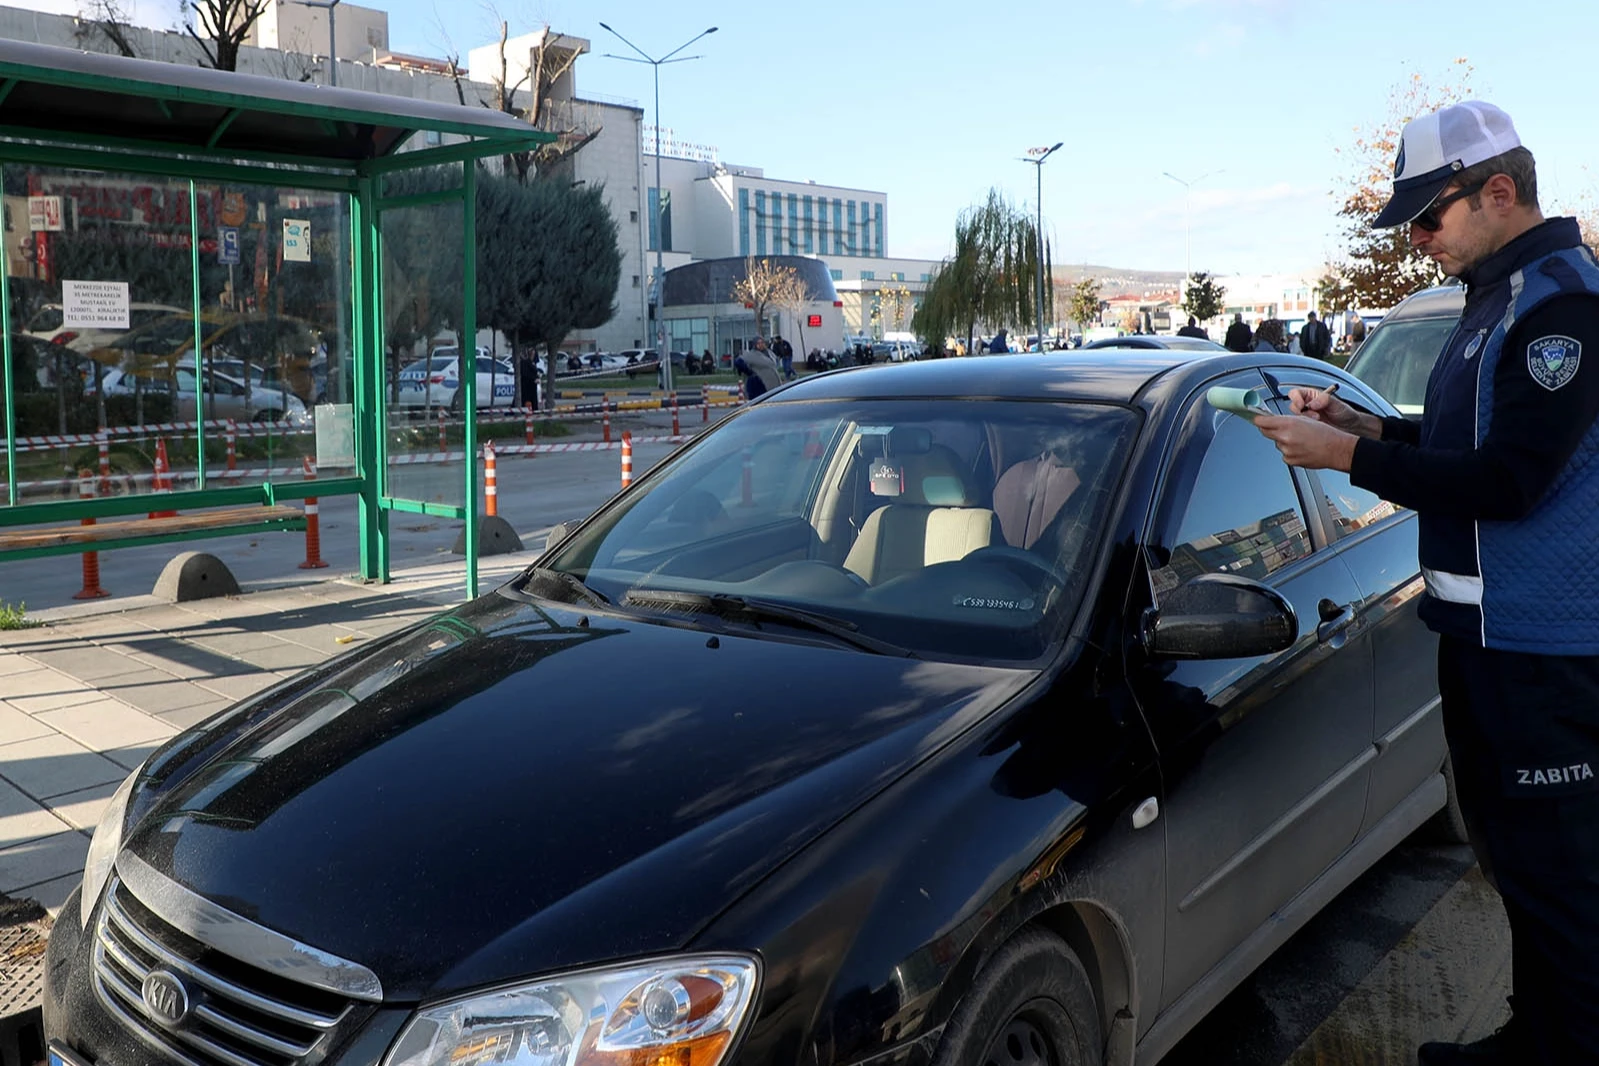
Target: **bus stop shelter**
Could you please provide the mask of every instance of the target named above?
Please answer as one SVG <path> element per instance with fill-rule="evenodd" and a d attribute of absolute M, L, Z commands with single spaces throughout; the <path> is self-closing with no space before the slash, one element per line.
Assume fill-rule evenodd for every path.
<path fill-rule="evenodd" d="M 293 503 L 338 495 L 358 495 L 360 572 L 368 580 L 389 580 L 388 526 L 396 511 L 465 521 L 467 595 L 476 595 L 478 484 L 476 410 L 476 172 L 479 160 L 532 149 L 554 137 L 498 111 L 0 40 L 0 185 L 4 194 L 4 270 L 0 270 L 0 339 L 3 343 L 5 483 L 0 495 L 0 560 L 283 528 Z M 448 422 L 432 381 L 441 360 L 460 359 L 459 398 Z M 93 520 L 104 532 L 67 533 Z"/>

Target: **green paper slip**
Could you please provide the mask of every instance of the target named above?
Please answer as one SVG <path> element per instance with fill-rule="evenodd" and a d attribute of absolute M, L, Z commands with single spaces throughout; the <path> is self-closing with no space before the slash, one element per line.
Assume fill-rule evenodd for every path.
<path fill-rule="evenodd" d="M 1209 389 L 1206 395 L 1207 402 L 1214 408 L 1244 417 L 1253 421 L 1256 416 L 1273 414 L 1265 405 L 1266 398 L 1258 389 L 1243 389 L 1217 386 Z"/>

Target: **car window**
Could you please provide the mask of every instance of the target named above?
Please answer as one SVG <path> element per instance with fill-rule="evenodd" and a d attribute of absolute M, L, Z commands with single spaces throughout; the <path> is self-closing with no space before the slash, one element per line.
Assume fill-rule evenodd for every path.
<path fill-rule="evenodd" d="M 62 328 L 64 317 L 63 309 L 57 305 L 47 305 L 36 312 L 27 324 L 26 329 L 31 332 L 45 332 L 57 330 Z"/>
<path fill-rule="evenodd" d="M 1459 318 L 1431 318 L 1404 321 L 1392 320 L 1374 330 L 1346 368 L 1406 415 L 1420 414 L 1424 406 L 1426 387 L 1433 366 L 1457 323 Z"/>
<path fill-rule="evenodd" d="M 1245 418 L 1216 411 L 1201 403 L 1192 410 L 1188 426 L 1202 430 L 1192 435 L 1164 482 L 1173 531 L 1162 538 L 1165 557 L 1156 573 L 1157 592 L 1164 592 L 1201 573 L 1226 573 L 1263 580 L 1284 567 L 1311 554 L 1312 548 L 1302 504 L 1291 472 L 1274 445 Z"/>

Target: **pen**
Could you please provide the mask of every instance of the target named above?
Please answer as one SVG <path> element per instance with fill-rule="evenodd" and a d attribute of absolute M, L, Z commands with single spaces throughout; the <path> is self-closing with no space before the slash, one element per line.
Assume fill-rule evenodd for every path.
<path fill-rule="evenodd" d="M 1339 383 L 1335 382 L 1323 390 L 1320 391 L 1310 398 L 1313 399 L 1319 396 L 1330 397 L 1337 393 L 1339 387 Z M 1310 406 L 1308 400 L 1302 409 L 1306 409 Z"/>

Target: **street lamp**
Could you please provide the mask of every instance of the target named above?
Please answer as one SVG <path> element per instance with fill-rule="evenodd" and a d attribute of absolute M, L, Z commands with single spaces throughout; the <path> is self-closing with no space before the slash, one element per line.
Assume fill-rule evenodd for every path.
<path fill-rule="evenodd" d="M 659 67 L 667 63 L 694 60 L 702 56 L 676 56 L 681 51 L 702 38 L 717 31 L 718 27 L 710 27 L 658 59 L 652 57 L 607 24 L 600 22 L 601 28 L 612 34 L 639 54 L 640 58 L 610 54 L 604 57 L 652 65 L 654 77 L 654 113 L 656 120 L 655 166 L 656 174 L 656 266 L 653 286 L 658 357 L 661 361 L 662 387 L 669 393 L 674 389 L 672 362 L 667 347 L 663 305 L 664 287 L 663 249 L 664 239 L 664 199 L 661 178 L 662 126 L 659 107 Z"/>
<path fill-rule="evenodd" d="M 1042 166 L 1049 156 L 1062 147 L 1064 142 L 1058 142 L 1046 148 L 1031 148 L 1022 161 L 1035 165 L 1035 170 L 1037 177 L 1037 271 L 1038 275 L 1037 294 L 1037 342 L 1040 353 L 1044 352 L 1044 258 L 1044 245 L 1042 225 Z"/>
<path fill-rule="evenodd" d="M 1191 265 L 1191 225 L 1189 211 L 1189 194 L 1192 186 L 1207 178 L 1225 172 L 1219 170 L 1206 173 L 1190 180 L 1185 180 L 1174 175 L 1169 172 L 1163 172 L 1164 176 L 1184 186 L 1185 190 L 1185 238 L 1186 246 L 1185 285 L 1192 276 Z"/>
<path fill-rule="evenodd" d="M 327 11 L 329 26 L 329 50 L 328 54 L 329 70 L 329 85 L 336 87 L 337 83 L 337 62 L 335 32 L 335 8 L 342 0 L 292 0 L 296 3 L 307 7 L 323 9 Z"/>

